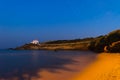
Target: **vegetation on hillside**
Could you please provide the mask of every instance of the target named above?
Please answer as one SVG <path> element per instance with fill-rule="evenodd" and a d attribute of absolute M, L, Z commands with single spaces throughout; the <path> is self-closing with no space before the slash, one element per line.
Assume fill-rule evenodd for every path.
<path fill-rule="evenodd" d="M 67 43 L 71 43 L 82 42 L 89 41 L 93 39 L 95 39 L 91 37 L 89 38 L 79 39 L 67 40 L 62 40 L 50 41 L 44 43 L 47 44 L 58 44 Z"/>
<path fill-rule="evenodd" d="M 114 43 L 120 41 L 120 30 L 116 30 L 114 31 L 113 31 L 108 34 L 104 36 L 101 36 L 96 38 L 92 41 L 91 42 L 88 47 L 90 50 L 97 52 L 105 52 L 103 51 L 110 52 L 120 52 L 119 48 L 120 50 L 120 46 L 118 44 L 120 44 L 120 43 L 117 43 L 117 45 L 115 43 L 115 46 L 111 45 Z M 115 49 L 115 47 L 116 47 L 116 48 Z M 114 48 L 114 49 L 113 50 L 113 48 Z"/>
<path fill-rule="evenodd" d="M 41 43 L 40 45 L 30 44 L 26 44 L 22 46 L 16 48 L 14 49 L 21 50 L 88 50 L 88 47 L 87 47 L 89 43 L 94 39 L 92 38 L 84 38 L 86 39 L 81 39 L 67 40 L 62 40 L 52 41 Z"/>

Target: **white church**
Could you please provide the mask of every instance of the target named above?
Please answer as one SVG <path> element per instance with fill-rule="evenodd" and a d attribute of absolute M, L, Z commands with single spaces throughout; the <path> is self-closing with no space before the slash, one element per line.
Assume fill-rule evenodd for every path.
<path fill-rule="evenodd" d="M 34 40 L 30 43 L 33 44 L 39 44 L 41 43 L 37 40 Z"/>

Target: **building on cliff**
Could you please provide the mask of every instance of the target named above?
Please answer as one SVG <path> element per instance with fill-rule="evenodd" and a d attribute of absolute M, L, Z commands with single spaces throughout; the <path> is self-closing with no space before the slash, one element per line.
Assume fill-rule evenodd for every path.
<path fill-rule="evenodd" d="M 34 40 L 30 43 L 33 44 L 39 44 L 41 43 L 37 40 Z"/>

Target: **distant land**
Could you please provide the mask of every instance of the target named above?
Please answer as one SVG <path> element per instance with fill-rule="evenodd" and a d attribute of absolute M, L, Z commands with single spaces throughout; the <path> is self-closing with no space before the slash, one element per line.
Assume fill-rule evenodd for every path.
<path fill-rule="evenodd" d="M 40 43 L 38 43 L 40 42 L 36 40 L 30 43 L 23 45 L 19 47 L 14 48 L 14 50 L 90 50 L 92 51 L 101 53 L 102 52 L 120 52 L 120 30 L 116 30 L 109 33 L 110 34 L 100 36 L 93 38 L 93 37 L 81 39 L 67 40 L 61 40 L 51 41 Z"/>
<path fill-rule="evenodd" d="M 94 39 L 92 38 L 83 38 L 85 39 L 81 39 L 67 40 L 62 40 L 50 41 L 37 44 L 36 42 L 36 44 L 32 43 L 29 43 L 19 47 L 15 48 L 17 50 L 88 50 L 88 47 L 87 47 L 89 43 Z"/>

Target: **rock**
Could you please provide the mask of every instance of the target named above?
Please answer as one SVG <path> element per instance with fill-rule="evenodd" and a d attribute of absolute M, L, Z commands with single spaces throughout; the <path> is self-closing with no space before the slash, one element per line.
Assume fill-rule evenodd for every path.
<path fill-rule="evenodd" d="M 119 53 L 120 51 L 120 41 L 116 41 L 118 42 L 114 42 L 109 46 L 107 46 L 107 50 L 106 48 L 107 52 L 115 53 Z"/>

